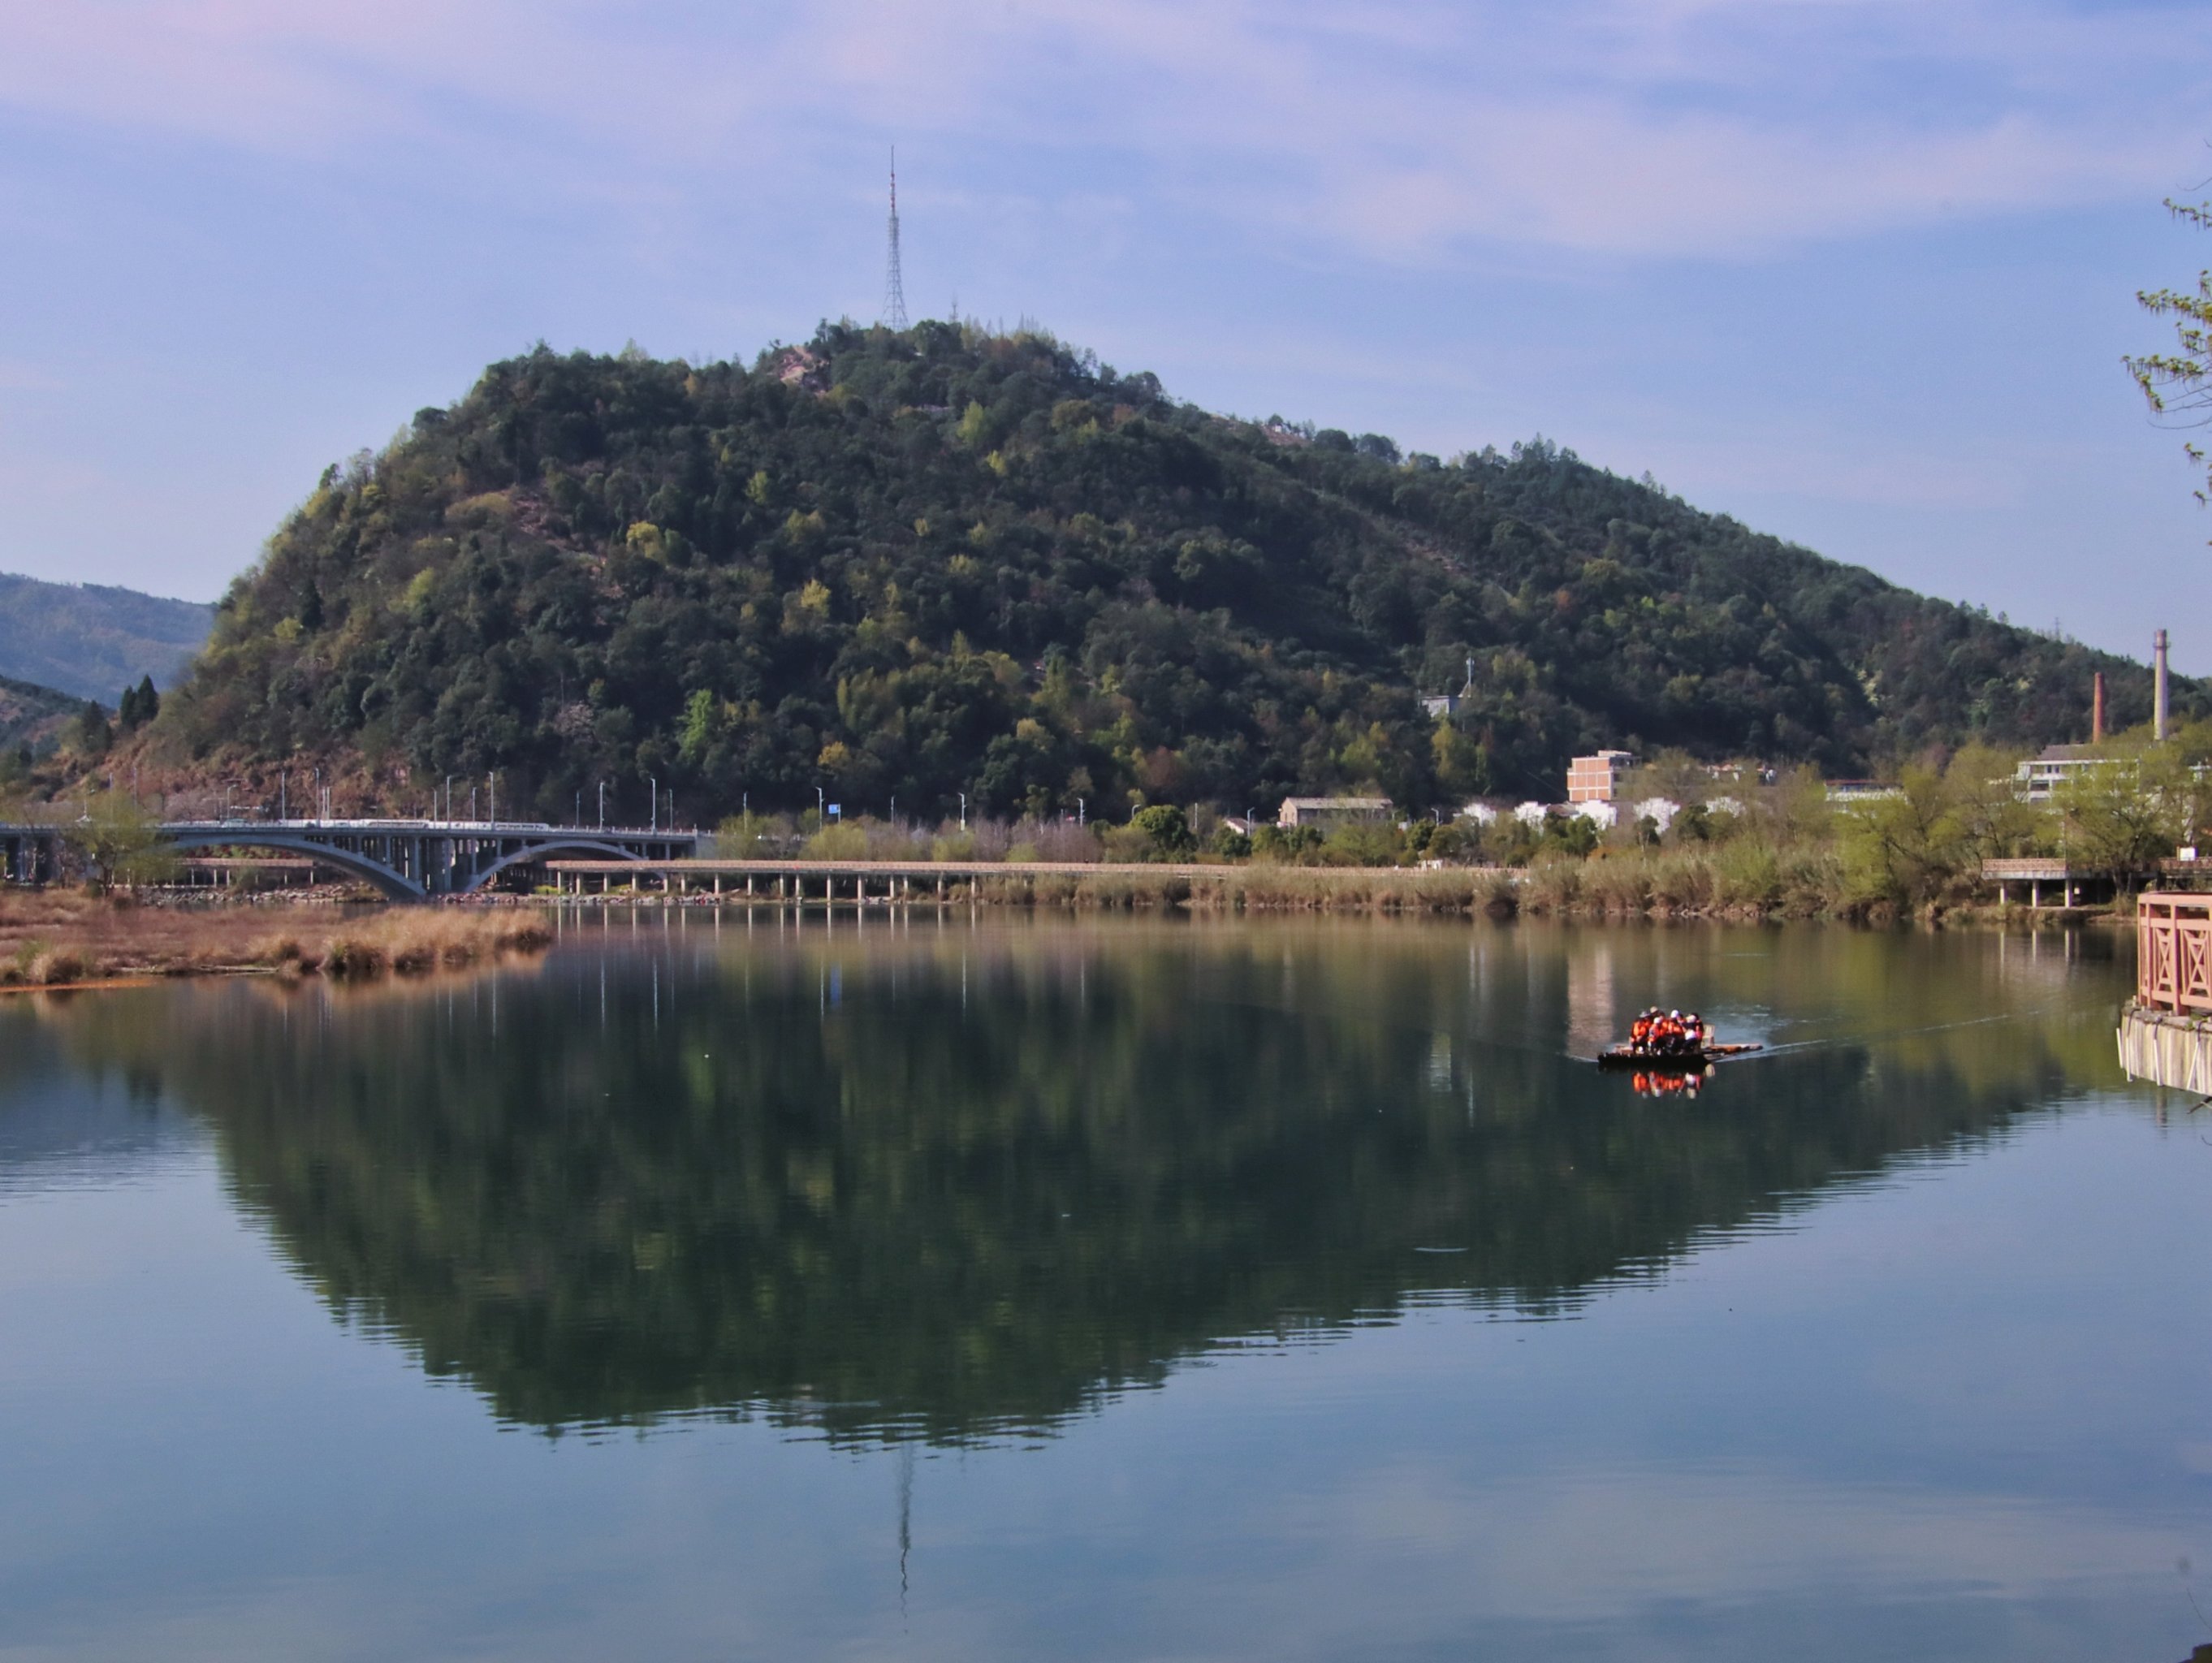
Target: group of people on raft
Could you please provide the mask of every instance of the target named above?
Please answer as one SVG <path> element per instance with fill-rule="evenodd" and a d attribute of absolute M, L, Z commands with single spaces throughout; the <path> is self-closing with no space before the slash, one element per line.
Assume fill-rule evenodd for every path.
<path fill-rule="evenodd" d="M 1629 1044 L 1632 1055 L 1658 1058 L 1674 1058 L 1701 1055 L 1710 1037 L 1701 1017 L 1694 1011 L 1686 1015 L 1677 1009 L 1662 1013 L 1654 1005 L 1639 1015 L 1632 1024 Z"/>

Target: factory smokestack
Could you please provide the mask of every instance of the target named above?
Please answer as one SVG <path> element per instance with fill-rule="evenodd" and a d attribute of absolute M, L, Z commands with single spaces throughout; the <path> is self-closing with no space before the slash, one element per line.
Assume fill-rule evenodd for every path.
<path fill-rule="evenodd" d="M 2106 736 L 2106 702 L 2105 677 L 2101 671 L 2094 673 L 2093 681 L 2092 743 L 2101 743 Z"/>
<path fill-rule="evenodd" d="M 2155 632 L 2154 639 L 2154 738 L 2160 742 L 2167 738 L 2169 729 L 2169 692 L 2167 654 L 2168 637 L 2166 630 L 2160 628 Z"/>

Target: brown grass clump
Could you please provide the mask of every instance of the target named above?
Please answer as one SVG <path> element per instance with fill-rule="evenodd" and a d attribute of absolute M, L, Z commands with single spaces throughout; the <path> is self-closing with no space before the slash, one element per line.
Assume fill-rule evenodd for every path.
<path fill-rule="evenodd" d="M 66 949 L 51 949 L 36 954 L 27 964 L 25 980 L 31 985 L 51 986 L 68 984 L 85 980 L 88 968 L 85 960 L 79 955 Z"/>
<path fill-rule="evenodd" d="M 538 918 L 508 913 L 486 913 L 444 909 L 392 909 L 351 923 L 326 939 L 319 960 L 325 973 L 343 977 L 374 976 L 387 969 L 404 974 L 420 974 L 441 968 L 459 968 L 512 952 L 539 951 L 551 941 L 550 932 Z"/>
<path fill-rule="evenodd" d="M 329 934 L 320 940 L 302 928 L 270 930 L 268 911 L 258 907 L 121 906 L 73 890 L 0 890 L 0 987 L 45 987 L 123 977 L 273 971 L 293 975 L 322 973 L 356 979 L 395 970 L 410 974 L 483 963 L 508 954 L 537 951 L 550 943 L 550 931 L 534 915 L 453 908 L 394 908 L 356 917 L 324 912 Z"/>

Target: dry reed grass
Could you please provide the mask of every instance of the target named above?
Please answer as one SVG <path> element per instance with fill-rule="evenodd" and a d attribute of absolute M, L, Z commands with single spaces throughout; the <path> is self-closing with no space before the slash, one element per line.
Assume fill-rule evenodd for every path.
<path fill-rule="evenodd" d="M 352 978 L 462 967 L 546 946 L 551 935 L 543 921 L 527 913 L 398 907 L 362 915 L 331 914 L 272 931 L 266 908 L 138 907 L 123 899 L 49 889 L 0 891 L 0 988 L 52 986 L 130 977 L 272 971 Z"/>

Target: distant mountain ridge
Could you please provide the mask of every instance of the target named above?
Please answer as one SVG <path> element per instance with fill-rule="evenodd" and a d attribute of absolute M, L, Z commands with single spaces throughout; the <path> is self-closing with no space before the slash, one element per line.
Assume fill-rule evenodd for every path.
<path fill-rule="evenodd" d="M 607 790 L 625 805 L 674 790 L 695 816 L 841 801 L 848 812 L 1126 815 L 1135 801 L 1259 807 L 1289 793 L 1377 789 L 1415 810 L 1484 796 L 1557 798 L 1569 756 L 1605 745 L 1797 762 L 1858 774 L 1934 744 L 2030 745 L 2087 736 L 2092 673 L 2104 671 L 2117 723 L 2148 717 L 2147 668 L 1905 589 L 1593 466 L 1545 440 L 1444 459 L 1401 452 L 1389 438 L 1217 416 L 1034 331 L 1007 336 L 931 321 L 899 332 L 837 324 L 744 366 L 538 351 L 492 367 L 458 404 L 423 410 L 386 451 L 331 469 L 221 603 L 215 636 L 154 730 L 175 766 L 203 773 L 302 758 L 385 769 L 412 802 L 422 780 L 498 773 L 501 803 L 553 816 Z M 2178 677 L 2177 713 L 2212 711 L 2204 683 Z M 1419 693 L 1462 695 L 1446 721 L 1425 714 Z"/>
<path fill-rule="evenodd" d="M 113 707 L 124 689 L 148 676 L 163 690 L 176 686 L 211 631 L 216 610 L 212 605 L 154 596 L 119 586 L 55 583 L 15 574 L 0 574 L 0 675 Z"/>

